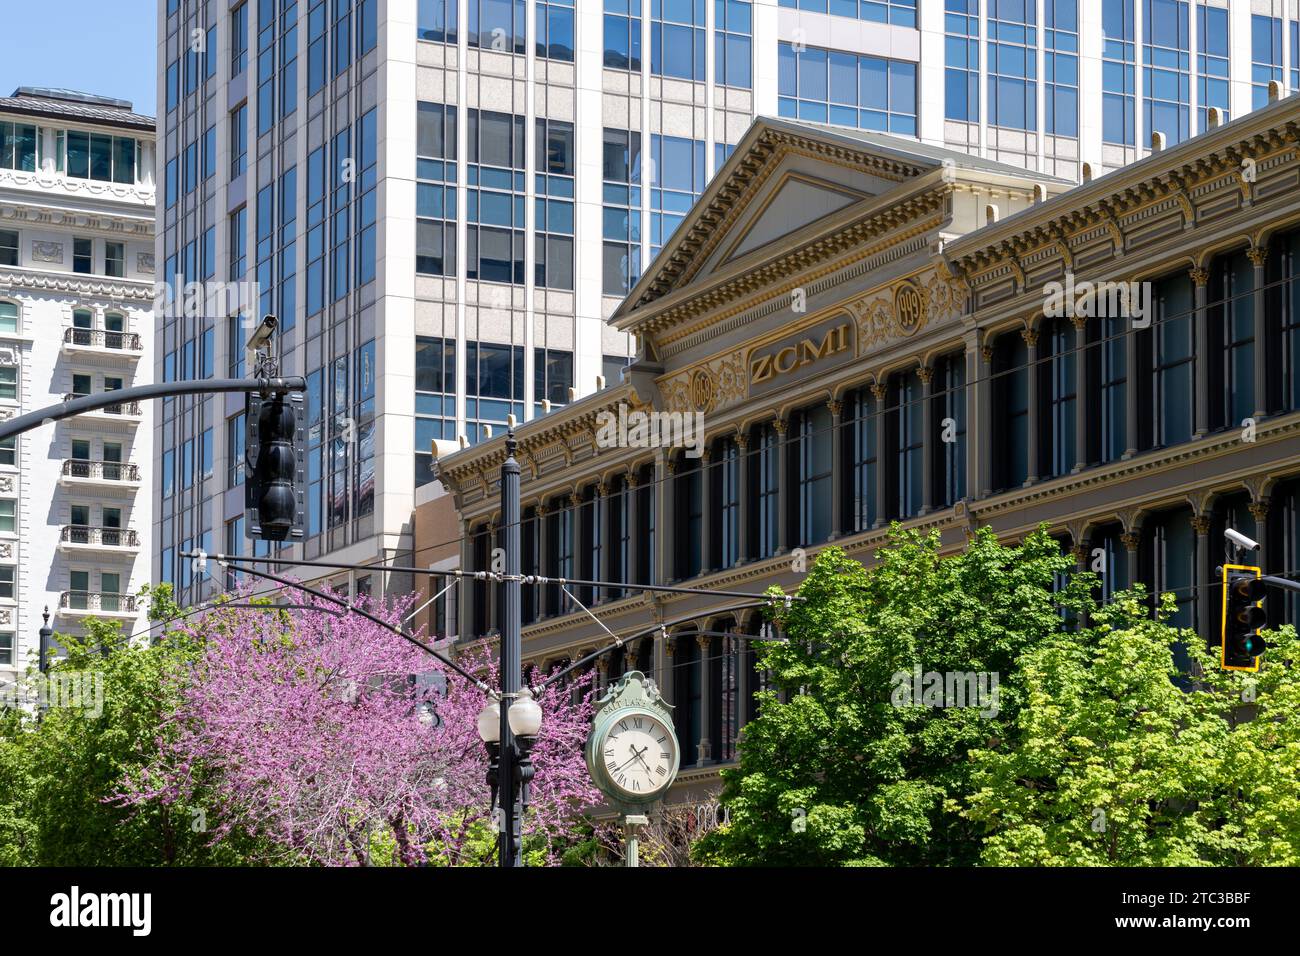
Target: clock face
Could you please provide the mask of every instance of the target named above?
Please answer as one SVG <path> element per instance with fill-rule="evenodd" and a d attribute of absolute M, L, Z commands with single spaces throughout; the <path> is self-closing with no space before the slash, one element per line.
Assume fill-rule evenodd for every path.
<path fill-rule="evenodd" d="M 630 712 L 613 722 L 605 736 L 598 757 L 615 788 L 633 798 L 643 799 L 666 788 L 672 781 L 676 764 L 676 741 L 672 732 L 660 719 L 646 712 Z"/>

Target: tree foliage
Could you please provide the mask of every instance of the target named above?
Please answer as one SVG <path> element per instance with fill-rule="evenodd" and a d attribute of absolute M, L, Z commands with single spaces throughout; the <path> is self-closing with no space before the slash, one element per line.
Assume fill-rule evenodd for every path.
<path fill-rule="evenodd" d="M 697 861 L 728 865 L 871 865 L 1272 863 L 1293 860 L 1300 843 L 1296 693 L 1293 671 L 1294 633 L 1280 632 L 1256 682 L 1254 708 L 1242 706 L 1243 675 L 1220 673 L 1194 634 L 1171 627 L 1138 589 L 1100 608 L 1094 599 L 1095 576 L 1080 572 L 1043 529 L 1013 548 L 1001 546 L 987 528 L 974 535 L 963 553 L 940 560 L 937 537 L 896 531 L 870 572 L 835 548 L 823 552 L 798 591 L 803 598 L 775 616 L 789 643 L 763 644 L 758 665 L 770 674 L 758 717 L 744 728 L 738 768 L 724 771 L 723 801 L 731 808 L 731 823 L 694 844 Z M 935 700 L 910 693 L 913 674 L 996 676 L 996 706 L 933 706 Z M 1184 643 L 1201 673 L 1193 693 L 1174 665 L 1173 646 Z"/>
<path fill-rule="evenodd" d="M 489 800 L 486 753 L 476 731 L 476 717 L 486 702 L 484 693 L 455 674 L 447 673 L 445 697 L 415 683 L 416 676 L 441 671 L 441 665 L 417 648 L 360 615 L 335 613 L 333 606 L 303 592 L 289 590 L 288 600 L 308 608 L 294 611 L 219 608 L 181 630 L 204 649 L 188 673 L 179 675 L 172 707 L 163 719 L 166 733 L 153 763 L 124 779 L 119 802 L 143 810 L 196 801 L 199 787 L 209 790 L 204 805 L 215 845 L 242 836 L 270 849 L 272 859 L 328 865 L 421 864 L 433 857 L 446 864 L 479 862 L 491 852 L 484 847 Z M 536 770 L 525 830 L 543 854 L 564 842 L 582 809 L 599 797 L 587 777 L 581 750 L 591 713 L 587 688 L 555 685 L 542 692 L 543 728 L 531 753 Z M 372 613 L 396 624 L 409 602 L 373 606 Z M 487 656 L 468 661 L 492 685 L 496 676 Z M 438 720 L 421 719 L 431 708 Z"/>
<path fill-rule="evenodd" d="M 154 805 L 133 813 L 110 802 L 122 777 L 138 772 L 155 758 L 165 716 L 175 703 L 172 676 L 195 660 L 197 645 L 179 638 L 150 643 L 125 641 L 118 624 L 87 618 L 87 635 L 81 639 L 59 634 L 56 639 L 68 654 L 52 662 L 47 678 L 29 673 L 24 686 L 31 708 L 0 711 L 0 865 L 113 866 L 238 864 L 248 849 L 235 842 L 220 848 L 210 847 L 206 836 L 194 828 L 193 804 L 185 802 Z M 154 592 L 151 612 L 161 618 L 175 616 L 168 586 Z M 47 688 L 78 688 L 76 700 Z"/>

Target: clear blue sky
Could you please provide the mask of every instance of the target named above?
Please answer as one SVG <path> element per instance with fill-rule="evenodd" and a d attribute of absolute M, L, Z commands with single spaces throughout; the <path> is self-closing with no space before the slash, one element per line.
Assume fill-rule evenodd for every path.
<path fill-rule="evenodd" d="M 59 87 L 129 100 L 140 114 L 156 115 L 156 28 L 157 0 L 36 0 L 32 2 L 1 0 L 4 41 L 0 64 L 0 96 L 8 96 L 19 86 Z"/>

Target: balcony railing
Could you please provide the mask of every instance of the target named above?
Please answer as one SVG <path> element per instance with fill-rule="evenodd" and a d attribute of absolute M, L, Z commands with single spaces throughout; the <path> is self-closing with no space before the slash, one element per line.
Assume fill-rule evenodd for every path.
<path fill-rule="evenodd" d="M 137 605 L 136 595 L 115 593 L 80 591 L 63 591 L 60 597 L 60 610 L 115 613 L 135 613 Z"/>
<path fill-rule="evenodd" d="M 136 548 L 140 547 L 138 534 L 134 529 L 98 527 L 82 525 L 66 525 L 61 529 L 61 543 L 76 545 L 97 546 L 109 548 Z"/>
<path fill-rule="evenodd" d="M 78 459 L 68 459 L 63 462 L 62 475 L 69 478 L 107 481 L 114 482 L 140 482 L 140 471 L 138 466 L 132 463 Z"/>
<path fill-rule="evenodd" d="M 138 417 L 142 415 L 142 404 L 137 401 L 128 401 L 94 410 L 91 414 L 103 414 L 117 416 L 127 416 Z M 87 393 L 80 393 L 74 392 L 65 394 L 63 398 L 65 402 L 80 398 L 87 397 Z"/>
<path fill-rule="evenodd" d="M 137 352 L 142 350 L 140 334 L 128 332 L 70 327 L 65 330 L 64 343 L 73 346 L 102 348 L 127 352 Z"/>

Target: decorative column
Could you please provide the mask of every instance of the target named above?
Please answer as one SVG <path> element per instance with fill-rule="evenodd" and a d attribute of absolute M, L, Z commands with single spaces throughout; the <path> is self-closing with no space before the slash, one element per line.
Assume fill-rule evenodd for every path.
<path fill-rule="evenodd" d="M 845 479 L 844 468 L 842 420 L 843 406 L 842 400 L 834 399 L 828 402 L 832 420 L 831 436 L 832 440 L 832 528 L 828 539 L 832 541 L 841 535 L 844 529 L 843 510 Z"/>
<path fill-rule="evenodd" d="M 749 436 L 745 433 L 738 433 L 735 438 L 738 454 L 738 557 L 737 564 L 743 564 L 749 561 L 751 556 L 750 546 L 751 474 L 750 461 L 748 457 Z"/>
<path fill-rule="evenodd" d="M 704 575 L 713 570 L 713 548 L 715 513 L 713 495 L 712 449 L 706 446 L 702 451 L 698 466 L 701 484 L 701 495 L 700 574 Z"/>
<path fill-rule="evenodd" d="M 988 497 L 992 490 L 992 458 L 994 435 L 992 420 L 992 390 L 991 365 L 994 354 L 993 346 L 985 342 L 976 351 L 974 338 L 968 346 L 968 370 L 973 370 L 973 374 L 968 374 L 968 380 L 976 381 L 974 408 L 967 408 L 968 493 L 973 497 Z M 988 338 L 981 333 L 977 337 L 982 340 Z"/>
<path fill-rule="evenodd" d="M 624 505 L 622 513 L 629 526 L 624 530 L 628 541 L 626 566 L 621 569 L 621 583 L 646 583 L 646 574 L 639 564 L 640 545 L 639 496 L 639 479 L 634 471 L 628 470 L 624 480 Z M 622 596 L 627 596 L 625 591 Z"/>
<path fill-rule="evenodd" d="M 549 537 L 549 509 L 544 501 L 539 501 L 536 507 L 537 573 L 544 577 L 554 574 L 550 560 Z M 550 616 L 550 585 L 540 586 L 534 585 L 536 593 L 538 620 Z"/>
<path fill-rule="evenodd" d="M 705 635 L 697 635 L 696 639 L 699 650 L 698 660 L 700 688 L 700 736 L 698 746 L 697 766 L 702 767 L 711 762 L 711 743 L 709 737 L 713 703 L 712 699 L 710 675 L 711 671 L 710 650 L 713 639 Z"/>
<path fill-rule="evenodd" d="M 598 580 L 607 581 L 611 580 L 610 574 L 613 545 L 613 537 L 611 533 L 611 502 L 609 494 L 609 487 L 603 479 L 596 486 L 596 499 L 595 506 L 599 511 L 598 531 L 601 541 L 593 541 L 593 545 L 599 545 L 599 559 L 595 576 Z M 598 604 L 610 601 L 611 592 L 607 589 L 596 588 L 593 592 L 593 602 Z"/>
<path fill-rule="evenodd" d="M 1078 473 L 1086 469 L 1090 463 L 1090 436 L 1089 432 L 1091 403 L 1092 396 L 1089 391 L 1089 352 L 1086 329 L 1087 319 L 1081 316 L 1076 316 L 1071 319 L 1075 330 L 1075 463 L 1071 473 Z"/>
<path fill-rule="evenodd" d="M 786 419 L 777 418 L 771 423 L 777 435 L 778 451 L 778 537 L 776 554 L 786 554 L 790 549 L 790 515 L 788 486 L 790 482 L 789 455 L 789 443 L 787 439 L 788 423 Z"/>
<path fill-rule="evenodd" d="M 887 477 L 889 456 L 887 451 L 888 435 L 885 418 L 885 405 L 888 389 L 884 383 L 877 381 L 871 387 L 872 394 L 876 401 L 876 497 L 876 518 L 872 528 L 881 528 L 888 524 L 888 482 Z"/>
<path fill-rule="evenodd" d="M 1255 530 L 1254 537 L 1259 545 L 1257 553 L 1259 564 L 1267 570 L 1270 564 L 1268 546 L 1268 524 L 1267 520 L 1270 500 L 1268 496 L 1264 496 L 1247 506 L 1255 521 Z"/>
<path fill-rule="evenodd" d="M 500 633 L 500 624 L 497 605 L 497 590 L 499 586 L 494 582 L 480 582 L 480 586 L 484 588 L 486 612 L 486 633 Z M 488 524 L 485 531 L 489 545 L 488 558 L 489 566 L 485 570 L 491 570 L 492 552 L 497 545 L 497 527 L 493 524 Z"/>
<path fill-rule="evenodd" d="M 1191 521 L 1192 527 L 1196 535 L 1196 565 L 1194 571 L 1197 581 L 1207 580 L 1207 570 L 1211 566 L 1209 537 L 1212 523 L 1210 515 L 1206 514 L 1193 515 Z M 1214 629 L 1212 601 L 1198 587 L 1195 593 L 1197 628 L 1202 637 L 1208 642 Z"/>
<path fill-rule="evenodd" d="M 669 704 L 673 704 L 673 642 L 674 638 L 662 628 L 654 634 L 652 656 L 655 682 L 664 701 Z"/>
<path fill-rule="evenodd" d="M 1028 487 L 1038 481 L 1040 415 L 1038 389 L 1039 370 L 1038 365 L 1038 345 L 1039 333 L 1037 329 L 1026 329 L 1020 332 L 1027 347 L 1027 403 L 1028 407 L 1027 424 L 1027 476 L 1023 486 Z"/>
<path fill-rule="evenodd" d="M 924 515 L 933 510 L 934 470 L 935 459 L 938 449 L 935 439 L 933 400 L 933 385 L 934 369 L 928 366 L 920 366 L 915 371 L 922 384 L 923 419 L 922 476 L 923 488 L 921 508 L 919 514 Z"/>
<path fill-rule="evenodd" d="M 1119 537 L 1127 553 L 1127 579 L 1124 583 L 1125 588 L 1131 587 L 1136 583 L 1138 575 L 1138 553 L 1141 537 L 1137 531 L 1126 531 Z"/>
<path fill-rule="evenodd" d="M 1268 342 L 1265 299 L 1266 267 L 1268 256 L 1267 246 L 1254 246 L 1246 253 L 1253 266 L 1253 296 L 1252 300 L 1254 344 L 1253 348 L 1254 408 L 1253 417 L 1257 423 L 1268 415 L 1267 346 Z M 1233 423 L 1240 428 L 1241 422 Z"/>
<path fill-rule="evenodd" d="M 1209 346 L 1208 342 L 1207 299 L 1208 270 L 1196 266 L 1188 272 L 1194 287 L 1194 338 L 1196 353 L 1193 359 L 1195 399 L 1194 403 L 1193 438 L 1199 438 L 1208 433 L 1210 413 L 1209 408 L 1210 391 L 1209 380 Z M 1133 385 L 1129 385 L 1129 395 L 1134 395 Z M 1152 349 L 1158 348 L 1158 344 L 1153 340 Z"/>
<path fill-rule="evenodd" d="M 655 580 L 647 583 L 664 584 L 672 581 L 674 572 L 673 551 L 675 544 L 674 510 L 675 494 L 675 463 L 669 450 L 659 450 L 655 460 L 655 484 L 653 492 L 655 497 L 655 553 L 652 557 L 655 562 Z"/>
<path fill-rule="evenodd" d="M 473 602 L 472 598 L 473 580 L 462 578 L 457 586 L 451 593 L 455 595 L 457 610 L 457 637 L 462 641 L 472 639 L 472 612 Z M 461 520 L 460 525 L 460 569 L 467 571 L 474 570 L 473 563 L 472 541 L 469 522 Z"/>
<path fill-rule="evenodd" d="M 1129 460 L 1138 453 L 1138 436 L 1139 428 L 1137 396 L 1142 385 L 1139 364 L 1138 334 L 1130 322 L 1124 332 L 1125 338 L 1126 389 L 1125 428 L 1126 448 L 1120 460 Z"/>
<path fill-rule="evenodd" d="M 572 557 L 572 565 L 571 577 L 576 578 L 585 577 L 582 567 L 582 558 L 584 547 L 585 524 L 582 497 L 579 491 L 573 491 L 569 497 L 569 501 L 573 516 L 571 549 Z M 590 595 L 584 595 L 578 587 L 571 587 L 570 592 L 577 596 L 590 599 Z"/>
<path fill-rule="evenodd" d="M 1089 568 L 1089 561 L 1090 555 L 1089 542 L 1079 534 L 1071 550 L 1071 555 L 1076 560 L 1076 572 L 1086 572 Z M 1088 625 L 1087 611 L 1082 611 L 1079 617 L 1079 626 L 1085 629 Z"/>
<path fill-rule="evenodd" d="M 603 693 L 607 687 L 609 682 L 609 655 L 603 655 L 596 659 L 595 663 L 597 675 L 596 678 L 596 690 L 597 694 Z"/>
<path fill-rule="evenodd" d="M 750 671 L 751 642 L 747 640 L 736 641 L 738 666 L 736 677 L 736 714 L 737 740 L 746 723 L 750 698 L 753 692 Z M 749 618 L 739 618 L 735 623 L 736 633 L 747 633 L 750 623 Z"/>

